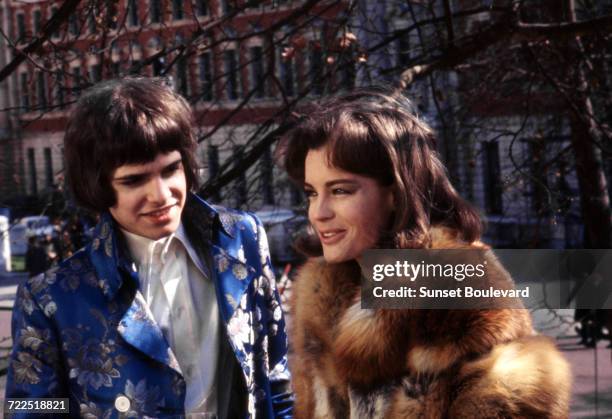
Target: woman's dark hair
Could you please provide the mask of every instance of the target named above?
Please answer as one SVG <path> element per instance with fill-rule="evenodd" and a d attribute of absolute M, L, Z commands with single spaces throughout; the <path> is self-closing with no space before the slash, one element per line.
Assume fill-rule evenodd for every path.
<path fill-rule="evenodd" d="M 140 164 L 153 161 L 159 153 L 180 152 L 185 171 L 188 190 L 197 187 L 197 165 L 195 155 L 196 144 L 192 129 L 192 112 L 188 103 L 165 84 L 164 79 L 132 77 L 100 82 L 86 91 L 76 104 L 74 113 L 68 123 L 64 139 L 64 152 L 67 180 L 78 204 L 96 212 L 103 211 L 115 205 L 116 197 L 110 181 L 115 169 L 125 164 Z"/>
<path fill-rule="evenodd" d="M 478 213 L 470 204 L 460 197 L 450 182 L 445 169 L 436 152 L 434 135 L 430 127 L 417 117 L 410 101 L 402 95 L 389 94 L 385 89 L 372 88 L 360 90 L 330 98 L 308 109 L 303 118 L 281 141 L 275 153 L 294 182 L 303 185 L 305 161 L 308 152 L 326 146 L 328 162 L 334 167 L 377 180 L 381 186 L 392 186 L 395 205 L 389 232 L 384 232 L 380 245 L 404 248 L 425 248 L 430 242 L 429 231 L 432 226 L 445 226 L 457 230 L 461 239 L 471 242 L 480 238 L 482 225 Z M 313 245 L 306 251 L 313 256 Z"/>

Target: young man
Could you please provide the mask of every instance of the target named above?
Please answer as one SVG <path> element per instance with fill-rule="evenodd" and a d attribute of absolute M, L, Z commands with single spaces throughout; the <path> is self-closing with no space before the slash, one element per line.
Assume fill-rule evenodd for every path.
<path fill-rule="evenodd" d="M 180 417 L 184 415 L 211 418 L 270 417 L 290 417 L 291 411 L 285 327 L 270 262 L 266 236 L 259 220 L 250 214 L 212 207 L 190 191 L 196 186 L 195 144 L 189 105 L 158 79 L 129 78 L 102 83 L 94 87 L 80 99 L 66 131 L 64 148 L 68 181 L 79 204 L 102 214 L 91 243 L 60 264 L 56 270 L 34 278 L 19 288 L 13 314 L 13 348 L 7 382 L 7 398 L 69 398 L 71 417 Z"/>

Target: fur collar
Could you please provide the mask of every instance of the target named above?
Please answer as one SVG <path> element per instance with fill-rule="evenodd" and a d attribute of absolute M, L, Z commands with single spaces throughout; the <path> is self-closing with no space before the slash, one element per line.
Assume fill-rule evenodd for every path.
<path fill-rule="evenodd" d="M 462 360 L 474 358 L 490 352 L 494 347 L 534 333 L 528 311 L 523 309 L 469 310 L 378 310 L 360 309 L 360 268 L 355 261 L 337 264 L 328 264 L 321 258 L 309 260 L 300 270 L 296 279 L 293 298 L 295 321 L 307 333 L 312 333 L 333 355 L 336 368 L 343 378 L 355 385 L 367 387 L 406 375 L 436 375 L 448 371 Z M 457 232 L 443 227 L 431 230 L 432 248 L 441 249 L 479 248 L 488 249 L 482 242 L 466 243 L 458 239 Z M 513 282 L 492 253 L 488 252 L 488 267 L 492 267 L 495 280 Z"/>

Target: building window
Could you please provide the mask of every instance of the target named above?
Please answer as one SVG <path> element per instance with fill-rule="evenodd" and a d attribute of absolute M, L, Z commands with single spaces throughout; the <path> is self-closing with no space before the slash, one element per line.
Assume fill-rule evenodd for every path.
<path fill-rule="evenodd" d="M 251 77 L 252 89 L 256 98 L 263 98 L 265 95 L 265 84 L 264 63 L 263 50 L 261 46 L 251 47 Z"/>
<path fill-rule="evenodd" d="M 410 51 L 409 32 L 405 32 L 401 30 L 396 32 L 397 42 L 397 65 L 400 71 L 405 68 L 410 64 Z"/>
<path fill-rule="evenodd" d="M 199 56 L 198 60 L 199 70 L 199 77 L 201 93 L 201 100 L 206 101 L 213 101 L 213 82 L 212 61 L 211 52 L 205 52 Z"/>
<path fill-rule="evenodd" d="M 129 73 L 132 74 L 139 74 L 141 70 L 142 65 L 142 61 L 137 59 L 133 59 L 132 62 L 132 63 L 129 69 Z"/>
<path fill-rule="evenodd" d="M 82 83 L 83 82 L 82 77 L 81 71 L 81 67 L 74 67 L 72 71 L 73 78 L 72 82 L 73 90 L 72 88 L 73 94 L 73 96 L 76 97 L 80 96 Z"/>
<path fill-rule="evenodd" d="M 183 55 L 179 57 L 176 63 L 176 76 L 177 82 L 176 87 L 178 92 L 185 97 L 187 97 L 189 93 L 188 69 L 187 66 L 187 57 Z"/>
<path fill-rule="evenodd" d="M 41 26 L 42 17 L 41 10 L 35 10 L 33 13 L 33 22 L 32 20 L 33 26 L 33 31 L 34 35 L 38 34 L 40 32 Z"/>
<path fill-rule="evenodd" d="M 483 163 L 484 171 L 483 176 L 485 191 L 485 203 L 486 209 L 489 214 L 502 214 L 503 210 L 502 191 L 502 186 L 501 171 L 499 153 L 499 145 L 497 141 L 485 141 L 483 144 Z"/>
<path fill-rule="evenodd" d="M 552 0 L 540 0 L 536 1 L 527 1 L 520 9 L 520 20 L 526 23 L 544 23 L 559 22 L 563 17 L 563 8 L 558 6 L 559 2 Z M 605 4 L 610 2 L 600 1 L 593 4 Z"/>
<path fill-rule="evenodd" d="M 45 170 L 45 174 L 46 186 L 50 188 L 51 187 L 53 186 L 54 182 L 53 172 L 51 147 L 46 147 L 44 148 Z"/>
<path fill-rule="evenodd" d="M 65 106 L 64 87 L 64 75 L 62 71 L 57 71 L 55 74 L 55 103 L 61 110 Z"/>
<path fill-rule="evenodd" d="M 74 36 L 78 36 L 79 34 L 78 21 L 78 17 L 76 11 L 69 16 L 68 21 L 68 25 L 69 33 Z"/>
<path fill-rule="evenodd" d="M 27 149 L 28 162 L 30 182 L 30 191 L 32 195 L 36 195 L 38 193 L 37 184 L 36 162 L 35 161 L 35 149 L 31 148 Z"/>
<path fill-rule="evenodd" d="M 234 199 L 234 206 L 239 208 L 247 203 L 247 188 L 246 171 L 242 170 L 235 182 Z M 233 151 L 233 157 L 235 164 L 240 165 L 242 164 L 243 156 L 243 150 L 241 146 L 234 146 Z"/>
<path fill-rule="evenodd" d="M 430 88 L 429 84 L 427 80 L 423 80 L 415 82 L 415 84 L 419 91 L 417 95 L 417 101 L 418 109 L 423 113 L 427 113 L 430 108 Z"/>
<path fill-rule="evenodd" d="M 58 8 L 56 6 L 52 6 L 54 7 L 51 7 L 51 19 L 57 12 Z M 61 36 L 60 35 L 59 30 L 53 31 L 52 38 L 57 39 Z"/>
<path fill-rule="evenodd" d="M 352 90 L 355 84 L 356 76 L 356 71 L 355 60 L 353 59 L 354 53 L 354 48 L 348 48 L 343 51 L 340 62 L 340 85 L 342 89 L 348 90 Z"/>
<path fill-rule="evenodd" d="M 101 68 L 99 64 L 96 64 L 89 67 L 89 78 L 91 83 L 94 84 L 102 80 L 101 73 Z"/>
<path fill-rule="evenodd" d="M 225 15 L 233 12 L 235 8 L 234 5 L 235 7 L 233 0 L 220 0 L 221 2 L 222 13 Z"/>
<path fill-rule="evenodd" d="M 292 96 L 295 94 L 294 57 L 282 57 L 281 53 L 282 51 L 282 47 L 280 52 L 279 50 L 280 64 L 280 79 L 285 96 Z"/>
<path fill-rule="evenodd" d="M 262 157 L 261 164 L 261 193 L 265 204 L 274 205 L 273 180 L 273 166 L 272 155 L 270 149 L 271 148 L 267 148 L 264 153 Z"/>
<path fill-rule="evenodd" d="M 227 99 L 232 100 L 238 99 L 239 95 L 239 79 L 237 58 L 235 50 L 231 49 L 231 50 L 224 51 L 223 58 L 224 56 L 224 66 L 226 81 L 226 91 Z"/>
<path fill-rule="evenodd" d="M 209 13 L 209 7 L 208 0 L 196 0 L 195 4 L 196 8 L 196 15 L 199 17 L 203 16 L 207 16 Z"/>
<path fill-rule="evenodd" d="M 106 0 L 105 6 L 106 8 L 106 24 L 108 28 L 112 30 L 117 29 L 118 11 L 118 2 L 115 0 Z"/>
<path fill-rule="evenodd" d="M 23 111 L 26 112 L 30 110 L 29 82 L 27 73 L 20 73 L 20 105 Z"/>
<path fill-rule="evenodd" d="M 532 208 L 536 215 L 548 215 L 550 212 L 550 206 L 548 202 L 549 194 L 549 186 L 547 174 L 546 153 L 546 142 L 541 138 L 535 138 L 527 143 L 529 148 L 531 179 L 530 191 Z"/>
<path fill-rule="evenodd" d="M 37 100 L 37 104 L 39 108 L 43 108 L 47 106 L 47 89 L 45 75 L 43 72 L 36 72 L 36 82 Z"/>
<path fill-rule="evenodd" d="M 163 75 L 165 66 L 165 62 L 163 57 L 158 57 L 153 60 L 152 65 L 153 76 L 157 77 Z"/>
<path fill-rule="evenodd" d="M 209 179 L 214 179 L 218 175 L 219 171 L 219 154 L 218 147 L 214 145 L 208 145 L 208 159 Z M 213 201 L 218 202 L 220 201 L 220 197 L 218 192 L 215 192 L 212 197 Z"/>
<path fill-rule="evenodd" d="M 121 69 L 120 62 L 116 61 L 111 63 L 111 72 L 113 76 L 117 77 L 121 75 Z"/>
<path fill-rule="evenodd" d="M 172 0 L 172 10 L 173 20 L 182 20 L 184 17 L 184 8 L 183 1 L 181 0 Z"/>
<path fill-rule="evenodd" d="M 133 27 L 139 25 L 139 19 L 138 4 L 137 0 L 128 0 L 128 25 Z"/>
<path fill-rule="evenodd" d="M 317 43 L 311 43 L 310 48 L 310 62 L 311 92 L 316 95 L 320 95 L 323 94 L 323 54 L 320 45 Z"/>
<path fill-rule="evenodd" d="M 17 30 L 18 40 L 22 40 L 25 38 L 26 34 L 25 16 L 23 13 L 19 13 L 16 15 L 17 19 Z"/>
<path fill-rule="evenodd" d="M 90 34 L 95 34 L 96 32 L 96 21 L 95 14 L 92 12 L 88 17 L 88 29 Z"/>
<path fill-rule="evenodd" d="M 88 25 L 88 29 L 90 34 L 95 34 L 97 30 L 97 25 L 96 20 L 99 14 L 99 10 L 97 5 L 93 4 L 89 9 L 89 11 L 87 19 Z"/>
<path fill-rule="evenodd" d="M 149 3 L 149 12 L 150 22 L 153 23 L 161 23 L 162 19 L 161 1 L 159 0 L 151 0 Z"/>

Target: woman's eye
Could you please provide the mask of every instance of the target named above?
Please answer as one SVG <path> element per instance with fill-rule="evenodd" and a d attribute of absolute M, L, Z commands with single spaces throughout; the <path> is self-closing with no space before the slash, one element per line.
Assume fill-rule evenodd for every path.
<path fill-rule="evenodd" d="M 312 190 L 304 190 L 304 193 L 307 199 L 310 199 L 316 196 L 316 192 Z"/>
<path fill-rule="evenodd" d="M 346 189 L 340 188 L 334 188 L 332 191 L 333 194 L 336 195 L 346 195 L 351 193 L 352 192 Z"/>

